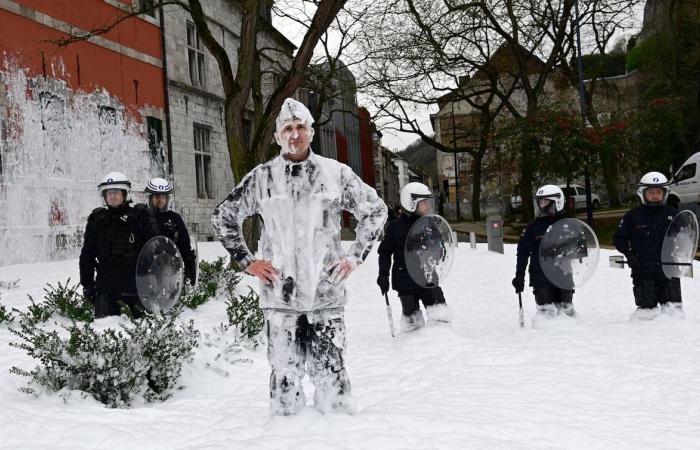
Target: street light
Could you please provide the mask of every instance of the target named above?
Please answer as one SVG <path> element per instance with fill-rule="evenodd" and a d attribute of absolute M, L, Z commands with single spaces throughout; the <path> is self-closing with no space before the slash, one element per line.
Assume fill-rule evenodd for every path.
<path fill-rule="evenodd" d="M 461 218 L 459 199 L 459 184 L 458 165 L 456 137 L 456 127 L 454 105 L 454 96 L 451 100 L 452 114 L 452 123 L 453 145 L 454 164 L 455 186 L 455 191 L 456 214 L 457 220 Z"/>
<path fill-rule="evenodd" d="M 574 5 L 575 9 L 576 21 L 577 49 L 577 55 L 579 86 L 579 92 L 581 111 L 581 118 L 584 130 L 586 126 L 586 109 L 585 92 L 583 76 L 583 66 L 580 33 L 580 20 L 578 0 L 575 0 Z M 586 200 L 587 218 L 588 225 L 592 225 L 593 221 L 593 215 L 591 191 L 591 184 L 589 168 L 589 159 L 588 155 L 586 159 L 584 178 L 585 177 Z"/>

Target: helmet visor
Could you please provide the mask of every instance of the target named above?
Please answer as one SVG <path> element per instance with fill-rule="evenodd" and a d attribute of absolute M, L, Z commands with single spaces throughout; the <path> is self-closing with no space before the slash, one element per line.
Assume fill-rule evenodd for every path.
<path fill-rule="evenodd" d="M 651 205 L 661 205 L 665 204 L 668 196 L 668 188 L 665 186 L 648 186 L 641 188 L 643 200 L 644 204 Z"/>
<path fill-rule="evenodd" d="M 430 195 L 412 195 L 416 202 L 416 207 L 415 212 L 417 215 L 424 216 L 428 215 L 433 214 L 435 210 L 434 205 L 434 196 Z"/>
<path fill-rule="evenodd" d="M 547 195 L 539 196 L 535 195 L 535 208 L 536 216 L 539 217 L 550 216 L 556 213 L 556 201 L 560 199 L 561 195 L 557 193 Z"/>

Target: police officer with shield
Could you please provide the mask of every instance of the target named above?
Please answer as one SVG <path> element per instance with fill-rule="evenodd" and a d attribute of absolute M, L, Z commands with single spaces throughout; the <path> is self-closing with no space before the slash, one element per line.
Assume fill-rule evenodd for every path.
<path fill-rule="evenodd" d="M 562 314 L 571 317 L 575 317 L 576 313 L 572 302 L 574 290 L 560 288 L 547 278 L 540 264 L 540 244 L 545 234 L 551 225 L 564 218 L 564 195 L 561 189 L 554 185 L 546 185 L 539 188 L 535 193 L 536 207 L 536 219 L 526 226 L 519 240 L 517 248 L 517 255 L 516 274 L 512 281 L 513 286 L 518 294 L 524 291 L 525 281 L 525 271 L 529 263 L 529 283 L 533 290 L 537 307 L 536 317 L 552 318 Z"/>
<path fill-rule="evenodd" d="M 149 194 L 147 206 L 142 204 L 136 205 L 137 209 L 143 210 L 149 222 L 157 227 L 159 235 L 164 236 L 172 240 L 178 248 L 185 267 L 185 284 L 195 285 L 197 271 L 196 254 L 192 248 L 189 234 L 181 215 L 169 209 L 170 197 L 173 192 L 173 186 L 166 180 L 162 178 L 154 178 L 146 185 L 145 192 Z"/>
<path fill-rule="evenodd" d="M 451 313 L 446 303 L 442 289 L 438 287 L 427 288 L 419 286 L 409 274 L 405 258 L 406 241 L 413 225 L 422 217 L 433 213 L 432 203 L 434 196 L 426 185 L 416 182 L 410 182 L 402 190 L 400 196 L 401 205 L 405 213 L 401 215 L 387 226 L 384 238 L 378 248 L 379 258 L 379 275 L 377 282 L 383 295 L 390 289 L 389 274 L 391 269 L 391 284 L 398 293 L 402 307 L 401 329 L 405 332 L 413 331 L 425 325 L 425 321 L 418 302 L 422 301 L 429 321 L 446 322 L 451 322 Z M 426 248 L 435 249 L 441 248 L 432 245 L 422 245 Z"/>
<path fill-rule="evenodd" d="M 80 277 L 84 297 L 95 305 L 95 318 L 121 314 L 117 301 L 122 300 L 129 308 L 134 318 L 143 316 L 143 307 L 137 293 L 135 282 L 135 267 L 140 252 L 145 243 L 156 234 L 154 229 L 149 229 L 143 213 L 130 206 L 131 183 L 124 174 L 117 172 L 108 173 L 97 187 L 106 205 L 95 209 L 88 218 L 84 236 L 84 242 L 79 259 Z"/>
<path fill-rule="evenodd" d="M 678 212 L 676 208 L 666 205 L 669 183 L 665 175 L 658 172 L 649 172 L 641 178 L 637 192 L 642 204 L 626 213 L 620 223 L 612 241 L 618 251 L 625 255 L 628 265 L 631 269 L 631 275 L 633 282 L 633 292 L 637 309 L 629 319 L 651 319 L 663 312 L 676 317 L 684 317 L 682 305 L 680 278 L 667 278 L 664 272 L 661 259 L 663 241 L 669 226 Z"/>

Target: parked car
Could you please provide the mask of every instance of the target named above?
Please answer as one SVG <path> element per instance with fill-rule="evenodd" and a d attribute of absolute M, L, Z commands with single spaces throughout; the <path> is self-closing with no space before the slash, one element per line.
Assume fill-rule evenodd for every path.
<path fill-rule="evenodd" d="M 586 196 L 584 187 L 577 185 L 571 185 L 567 189 L 566 185 L 559 185 L 566 197 L 572 197 L 575 202 L 575 206 L 577 210 L 586 208 Z M 521 196 L 515 195 L 511 197 L 511 207 L 515 210 L 521 208 L 522 204 Z M 600 208 L 600 197 L 596 194 L 592 192 L 592 205 L 594 209 Z"/>
<path fill-rule="evenodd" d="M 586 192 L 585 188 L 579 185 L 572 184 L 568 187 L 565 185 L 558 185 L 564 193 L 565 197 L 570 197 L 574 198 L 575 203 L 575 207 L 578 211 L 580 209 L 584 209 L 587 207 L 586 196 Z M 600 198 L 596 193 L 591 193 L 591 197 L 592 205 L 593 209 L 600 209 Z"/>
<path fill-rule="evenodd" d="M 681 167 L 675 174 L 672 179 L 669 188 L 668 204 L 677 208 L 680 204 L 696 204 L 700 203 L 700 174 L 697 169 L 700 159 L 700 151 L 691 156 Z"/>

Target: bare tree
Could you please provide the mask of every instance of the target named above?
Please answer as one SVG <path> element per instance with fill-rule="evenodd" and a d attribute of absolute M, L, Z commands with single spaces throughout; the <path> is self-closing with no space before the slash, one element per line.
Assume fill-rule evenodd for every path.
<path fill-rule="evenodd" d="M 269 156 L 275 125 L 274 120 L 286 98 L 292 96 L 303 80 L 317 44 L 333 22 L 347 0 L 320 0 L 315 3 L 314 12 L 300 46 L 288 66 L 278 66 L 279 83 L 268 98 L 264 98 L 261 91 L 262 81 L 261 56 L 275 49 L 262 48 L 259 41 L 259 35 L 267 24 L 260 20 L 259 10 L 266 5 L 266 0 L 222 0 L 241 10 L 242 22 L 235 68 L 228 53 L 210 29 L 206 12 L 200 0 L 154 0 L 150 6 L 143 8 L 138 5 L 124 11 L 114 22 L 84 33 L 72 33 L 58 44 L 65 45 L 107 33 L 121 22 L 134 15 L 149 13 L 168 6 L 177 6 L 188 11 L 202 41 L 217 63 L 224 91 L 224 113 L 227 144 L 232 172 L 236 183 L 247 172 Z M 245 137 L 243 126 L 246 112 L 251 101 L 253 105 L 253 129 L 250 144 Z"/>
<path fill-rule="evenodd" d="M 505 110 L 511 95 L 518 85 L 518 79 L 505 72 L 503 66 L 493 63 L 491 58 L 498 49 L 498 37 L 488 26 L 483 18 L 452 10 L 428 0 L 390 1 L 381 4 L 383 10 L 371 16 L 371 23 L 364 27 L 362 43 L 367 59 L 363 66 L 367 95 L 374 103 L 378 119 L 384 121 L 384 128 L 417 134 L 425 142 L 444 153 L 468 153 L 474 159 L 472 183 L 471 213 L 474 220 L 480 219 L 482 167 L 487 151 L 493 147 L 493 133 L 497 118 Z M 438 140 L 421 129 L 415 115 L 416 105 L 427 108 L 437 104 L 443 110 L 450 107 L 459 109 L 459 120 L 454 112 L 440 123 L 442 139 Z"/>

